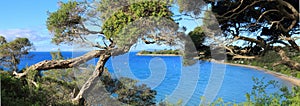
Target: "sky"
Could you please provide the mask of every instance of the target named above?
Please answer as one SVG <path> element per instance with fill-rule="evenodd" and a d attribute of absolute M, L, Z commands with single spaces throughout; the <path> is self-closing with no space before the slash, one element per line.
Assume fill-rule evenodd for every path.
<path fill-rule="evenodd" d="M 12 41 L 13 40 L 17 37 L 25 37 L 29 38 L 30 41 L 33 42 L 35 49 L 34 51 L 50 51 L 57 50 L 57 48 L 63 48 L 63 50 L 70 51 L 70 50 L 67 45 L 57 46 L 51 43 L 51 33 L 50 35 L 46 28 L 47 11 L 54 11 L 58 9 L 58 5 L 57 4 L 58 0 L 3 0 L 1 1 L 0 12 L 0 35 L 5 36 L 8 41 Z"/>
<path fill-rule="evenodd" d="M 74 51 L 74 49 L 78 49 L 79 51 L 78 46 L 62 45 L 57 46 L 57 45 L 51 43 L 51 40 L 52 36 L 48 31 L 46 27 L 46 22 L 48 15 L 47 16 L 47 11 L 53 12 L 54 11 L 58 9 L 58 4 L 56 3 L 60 0 L 3 0 L 1 1 L 0 12 L 0 35 L 4 36 L 8 41 L 12 41 L 13 40 L 17 37 L 25 37 L 29 38 L 29 40 L 33 42 L 35 49 L 34 51 L 54 51 L 60 48 L 60 50 L 65 51 Z M 189 27 L 196 27 L 194 26 L 200 23 L 193 21 L 181 21 L 189 28 L 187 29 L 192 30 Z M 158 47 L 155 45 L 144 45 L 142 46 L 136 46 L 135 50 L 148 48 L 151 49 Z M 66 0 L 61 0 L 64 1 L 68 1 Z"/>

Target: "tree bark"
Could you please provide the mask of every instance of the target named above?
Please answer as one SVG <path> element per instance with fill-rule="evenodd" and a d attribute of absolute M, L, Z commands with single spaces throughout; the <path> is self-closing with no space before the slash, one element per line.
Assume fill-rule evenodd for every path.
<path fill-rule="evenodd" d="M 253 59 L 257 57 L 253 56 L 244 56 L 240 55 L 236 55 L 232 57 L 232 60 L 237 59 Z"/>
<path fill-rule="evenodd" d="M 233 50 L 230 48 L 226 46 L 224 46 L 226 50 L 230 51 L 226 53 L 229 55 L 232 55 L 232 57 L 233 55 L 232 60 L 237 59 L 253 59 L 257 57 L 253 56 L 246 56 L 238 54 L 235 53 L 234 50 Z"/>
<path fill-rule="evenodd" d="M 107 61 L 111 56 L 111 54 L 107 52 L 105 51 L 107 50 L 93 50 L 95 51 L 91 51 L 79 57 L 73 58 L 74 59 L 62 60 L 46 60 L 33 65 L 26 69 L 23 73 L 19 73 L 15 72 L 13 73 L 17 78 L 21 78 L 27 75 L 29 71 L 36 70 L 38 70 L 38 72 L 44 70 L 57 69 L 70 68 L 75 67 L 94 58 L 99 57 L 99 59 L 95 68 L 95 70 L 92 75 L 85 83 L 80 90 L 75 98 L 72 99 L 73 102 L 77 104 L 80 103 L 80 104 L 84 103 L 84 99 L 83 96 L 84 94 L 88 94 L 91 89 L 93 88 L 97 81 L 103 73 L 105 71 L 104 66 Z"/>
<path fill-rule="evenodd" d="M 264 48 L 265 48 L 266 45 L 263 41 L 252 38 L 241 36 L 236 36 L 234 39 L 242 40 L 256 43 L 257 44 Z"/>
<path fill-rule="evenodd" d="M 12 74 L 14 75 L 18 78 L 24 77 L 29 71 L 36 70 L 40 71 L 43 70 L 57 69 L 70 68 L 77 66 L 94 58 L 98 57 L 105 52 L 103 51 L 105 50 L 93 50 L 95 51 L 91 51 L 79 57 L 73 58 L 74 59 L 62 60 L 45 60 L 36 64 L 33 65 L 26 69 L 23 73 L 19 73 L 15 72 Z"/>
<path fill-rule="evenodd" d="M 75 103 L 78 102 L 78 103 L 82 103 L 82 99 L 83 101 L 84 99 L 83 95 L 86 94 L 88 94 L 91 89 L 96 85 L 97 80 L 101 80 L 99 79 L 100 77 L 103 73 L 105 69 L 104 70 L 104 66 L 107 61 L 111 56 L 110 54 L 102 54 L 99 59 L 95 68 L 95 70 L 92 75 L 85 83 L 80 90 L 76 97 L 71 100 Z"/>
<path fill-rule="evenodd" d="M 292 69 L 294 69 L 300 71 L 300 64 L 290 59 L 286 54 L 284 50 L 280 49 L 278 53 L 281 57 L 282 61 L 279 63 L 281 63 L 288 66 Z"/>
<path fill-rule="evenodd" d="M 294 49 L 300 51 L 300 48 L 294 40 L 291 40 L 291 37 L 288 41 Z"/>

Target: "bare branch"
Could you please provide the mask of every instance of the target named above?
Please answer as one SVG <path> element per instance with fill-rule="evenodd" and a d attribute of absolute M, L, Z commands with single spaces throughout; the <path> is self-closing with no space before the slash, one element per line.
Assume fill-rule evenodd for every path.
<path fill-rule="evenodd" d="M 35 87 L 40 87 L 38 85 L 35 81 L 31 80 L 28 79 L 28 81 L 32 83 Z"/>
<path fill-rule="evenodd" d="M 82 30 L 89 33 L 90 34 L 98 34 L 102 35 L 105 34 L 101 31 L 92 31 L 85 27 L 84 23 L 82 22 L 80 22 L 80 24 L 82 27 L 83 28 L 79 28 Z"/>
<path fill-rule="evenodd" d="M 243 40 L 256 43 L 257 44 L 261 46 L 261 47 L 265 47 L 266 45 L 263 41 L 252 38 L 241 36 L 237 36 L 235 37 L 234 38 L 234 39 Z"/>
<path fill-rule="evenodd" d="M 286 65 L 293 69 L 300 71 L 300 64 L 290 59 L 286 54 L 284 50 L 280 49 L 278 52 L 278 53 L 281 57 L 282 60 L 281 63 Z M 273 65 L 278 65 L 279 63 L 275 64 Z"/>
<path fill-rule="evenodd" d="M 236 15 L 241 13 L 242 12 L 243 12 L 247 9 L 260 2 L 263 2 L 260 0 L 256 0 L 258 1 L 255 1 L 249 5 L 248 5 L 239 11 L 238 12 L 233 10 L 237 10 L 241 7 L 234 8 L 236 9 L 231 10 L 224 14 L 220 16 L 218 16 L 216 17 L 227 19 L 231 18 Z M 229 13 L 231 13 L 229 12 L 234 13 L 229 16 L 225 17 L 225 15 L 227 15 Z"/>
<path fill-rule="evenodd" d="M 235 8 L 234 9 L 227 12 L 220 16 L 223 17 L 228 14 L 231 13 L 237 12 L 235 11 L 238 10 L 242 5 L 244 1 L 245 0 L 241 0 L 240 5 Z"/>
<path fill-rule="evenodd" d="M 278 0 L 278 2 L 288 8 L 292 11 L 292 14 L 287 11 L 284 9 L 283 8 L 281 12 L 283 12 L 285 16 L 286 16 L 293 20 L 289 27 L 288 28 L 284 28 L 281 24 L 280 26 L 283 31 L 288 32 L 296 25 L 297 21 L 298 19 L 299 21 L 299 12 L 289 3 L 283 0 Z"/>
<path fill-rule="evenodd" d="M 233 56 L 232 58 L 233 60 L 236 59 L 253 59 L 257 57 L 253 56 L 247 56 L 241 55 L 234 53 L 234 51 L 228 47 L 226 46 L 224 46 L 226 50 L 230 51 L 226 53 Z"/>
<path fill-rule="evenodd" d="M 82 97 L 83 99 L 83 94 L 87 94 L 90 89 L 92 89 L 96 84 L 96 82 L 103 73 L 105 71 L 104 66 L 106 62 L 111 56 L 110 54 L 102 54 L 99 58 L 99 59 L 95 68 L 95 70 L 92 75 L 85 83 L 80 90 L 76 97 L 71 100 L 74 102 L 79 101 Z"/>
<path fill-rule="evenodd" d="M 147 40 L 144 38 L 142 38 L 143 42 L 146 44 L 152 44 L 157 43 L 155 41 L 151 41 Z"/>
<path fill-rule="evenodd" d="M 263 17 L 267 14 L 271 12 L 279 12 L 281 11 L 274 9 L 270 9 L 272 10 L 268 10 L 262 13 L 257 20 L 256 24 L 259 23 L 259 22 L 261 19 Z"/>
<path fill-rule="evenodd" d="M 33 65 L 28 68 L 22 73 L 18 73 L 14 72 L 13 75 L 14 75 L 18 78 L 20 78 L 26 75 L 29 71 L 36 70 L 40 71 L 42 70 L 59 69 L 70 68 L 78 66 L 78 65 L 88 61 L 89 60 L 98 57 L 105 52 L 102 50 L 103 51 L 97 50 L 93 50 L 95 51 L 91 51 L 79 57 L 73 58 L 74 59 L 62 60 L 45 60 L 36 64 Z"/>

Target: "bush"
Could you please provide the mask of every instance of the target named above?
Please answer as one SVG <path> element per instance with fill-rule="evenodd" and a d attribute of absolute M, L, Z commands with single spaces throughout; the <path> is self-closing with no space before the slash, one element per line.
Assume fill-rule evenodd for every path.
<path fill-rule="evenodd" d="M 23 79 L 17 79 L 13 77 L 7 72 L 1 71 L 1 95 L 1 105 L 13 106 L 18 105 L 50 105 L 53 103 L 49 103 L 51 96 L 52 96 L 50 92 L 46 89 L 38 87 L 32 87 L 34 86 L 27 81 L 29 80 Z"/>

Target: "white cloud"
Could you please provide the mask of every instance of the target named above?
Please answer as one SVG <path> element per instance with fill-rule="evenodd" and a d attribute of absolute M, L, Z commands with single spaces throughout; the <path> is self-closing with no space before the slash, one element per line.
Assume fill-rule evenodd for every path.
<path fill-rule="evenodd" d="M 51 42 L 52 35 L 50 34 L 49 33 L 45 27 L 36 27 L 38 28 L 22 29 L 14 29 L 4 30 L 0 30 L 0 35 L 5 37 L 7 41 L 11 41 L 17 38 L 18 37 L 24 37 L 29 39 L 33 44 L 35 48 L 35 51 L 56 51 L 59 47 L 61 51 L 82 51 L 93 50 L 93 48 L 81 47 L 75 44 L 74 46 L 70 45 L 65 45 L 63 44 L 59 45 L 59 46 L 52 43 Z"/>
<path fill-rule="evenodd" d="M 8 30 L 0 30 L 0 35 L 4 36 L 8 41 L 11 41 L 18 37 L 25 37 L 32 41 L 41 41 L 50 40 L 51 38 L 51 37 L 48 33 L 41 29 L 10 29 Z"/>
<path fill-rule="evenodd" d="M 63 44 L 59 45 L 59 46 L 52 43 L 51 42 L 52 35 L 50 34 L 49 33 L 45 27 L 36 27 L 38 28 L 22 29 L 14 29 L 4 30 L 0 30 L 0 35 L 5 37 L 8 40 L 6 41 L 11 41 L 17 38 L 18 37 L 25 37 L 29 39 L 34 45 L 35 49 L 35 51 L 55 51 L 59 48 L 62 51 L 89 51 L 95 49 L 93 48 L 88 46 L 80 45 L 75 43 L 74 45 L 65 45 Z M 142 50 L 153 49 L 159 49 L 170 48 L 169 46 L 163 45 L 156 45 L 154 44 L 150 45 L 146 45 L 142 42 L 140 41 L 131 48 L 132 51 Z M 97 38 L 99 36 L 90 36 L 89 40 L 90 40 L 93 42 L 101 42 L 102 40 L 103 39 Z"/>
<path fill-rule="evenodd" d="M 57 48 L 59 48 L 64 51 L 71 51 L 70 47 L 66 46 L 67 45 L 58 46 L 51 43 L 51 37 L 52 37 L 44 27 L 36 27 L 38 28 L 24 29 L 16 29 L 0 30 L 0 35 L 5 37 L 7 41 L 11 41 L 17 38 L 18 37 L 23 37 L 27 38 L 33 43 L 36 50 L 37 51 L 50 51 L 57 50 Z"/>

